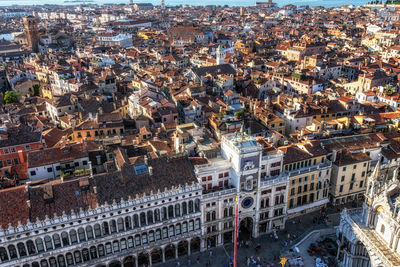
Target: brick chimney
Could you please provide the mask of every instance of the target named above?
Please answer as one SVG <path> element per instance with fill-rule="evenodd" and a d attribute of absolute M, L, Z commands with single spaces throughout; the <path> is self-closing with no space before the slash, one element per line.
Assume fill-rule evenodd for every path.
<path fill-rule="evenodd" d="M 25 161 L 24 155 L 22 150 L 18 150 L 18 155 L 20 163 L 24 163 Z"/>

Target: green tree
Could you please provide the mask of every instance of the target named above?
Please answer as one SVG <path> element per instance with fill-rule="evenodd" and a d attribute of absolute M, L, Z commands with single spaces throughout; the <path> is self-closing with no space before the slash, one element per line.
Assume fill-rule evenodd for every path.
<path fill-rule="evenodd" d="M 40 94 L 40 84 L 34 84 L 33 87 L 34 96 L 39 96 Z"/>
<path fill-rule="evenodd" d="M 384 93 L 389 96 L 395 93 L 396 91 L 396 90 L 393 86 L 389 85 L 386 85 L 384 89 Z"/>
<path fill-rule="evenodd" d="M 244 116 L 244 111 L 242 110 L 239 111 L 235 113 L 236 118 L 240 119 L 241 118 Z"/>
<path fill-rule="evenodd" d="M 6 104 L 14 103 L 18 102 L 18 97 L 19 97 L 18 93 L 17 93 L 14 91 L 6 91 L 5 93 L 4 100 Z"/>

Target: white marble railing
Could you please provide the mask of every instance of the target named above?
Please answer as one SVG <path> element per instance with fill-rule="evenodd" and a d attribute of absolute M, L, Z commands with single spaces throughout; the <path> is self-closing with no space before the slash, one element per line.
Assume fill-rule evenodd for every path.
<path fill-rule="evenodd" d="M 214 197 L 219 196 L 230 194 L 236 193 L 237 189 L 236 188 L 232 188 L 230 189 L 222 190 L 211 193 L 204 194 L 202 195 L 202 199 L 206 199 Z"/>

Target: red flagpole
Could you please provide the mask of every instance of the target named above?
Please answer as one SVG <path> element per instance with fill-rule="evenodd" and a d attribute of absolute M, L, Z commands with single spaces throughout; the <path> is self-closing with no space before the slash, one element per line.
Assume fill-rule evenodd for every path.
<path fill-rule="evenodd" d="M 237 245 L 238 227 L 238 196 L 236 196 L 235 214 L 235 228 L 234 245 L 234 267 L 237 267 Z"/>

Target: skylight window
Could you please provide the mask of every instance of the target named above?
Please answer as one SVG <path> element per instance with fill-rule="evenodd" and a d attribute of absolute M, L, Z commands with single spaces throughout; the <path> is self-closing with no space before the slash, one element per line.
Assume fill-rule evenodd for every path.
<path fill-rule="evenodd" d="M 138 164 L 134 166 L 136 174 L 141 175 L 139 174 L 144 174 L 148 172 L 148 169 L 146 165 L 144 164 Z"/>

